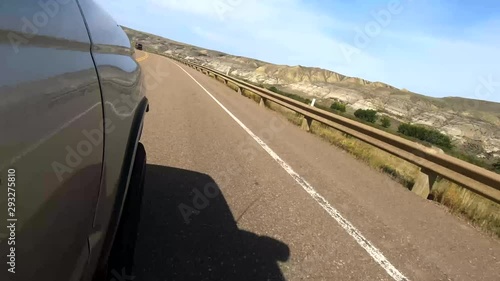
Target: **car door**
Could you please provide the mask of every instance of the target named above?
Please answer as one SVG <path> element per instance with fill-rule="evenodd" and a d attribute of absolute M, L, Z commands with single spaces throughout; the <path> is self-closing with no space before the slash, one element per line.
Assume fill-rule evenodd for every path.
<path fill-rule="evenodd" d="M 0 280 L 78 280 L 88 261 L 89 251 L 88 236 L 91 231 L 102 173 L 103 151 L 103 110 L 99 83 L 90 49 L 90 39 L 77 0 L 17 0 L 0 2 L 0 209 L 0 261 L 2 265 Z"/>
<path fill-rule="evenodd" d="M 145 112 L 148 104 L 144 89 L 142 70 L 137 62 L 133 59 L 134 50 L 128 37 L 121 27 L 114 21 L 112 17 L 93 0 L 78 0 L 92 41 L 92 53 L 100 81 L 105 119 L 105 131 L 106 145 L 104 153 L 104 165 L 101 190 L 97 205 L 93 232 L 90 236 L 91 259 L 88 267 L 90 272 L 97 268 L 97 273 L 103 270 L 107 260 L 121 216 L 122 207 L 128 192 L 128 186 Z M 120 272 L 121 268 L 113 269 Z"/>

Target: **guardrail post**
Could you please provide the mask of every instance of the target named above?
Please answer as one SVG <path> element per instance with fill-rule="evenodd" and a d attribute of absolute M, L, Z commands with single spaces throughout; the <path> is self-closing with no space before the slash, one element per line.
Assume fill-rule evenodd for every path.
<path fill-rule="evenodd" d="M 224 79 L 223 78 L 223 82 L 226 86 L 228 84 L 228 80 Z"/>
<path fill-rule="evenodd" d="M 241 95 L 243 95 L 243 88 L 242 88 L 238 86 L 238 93 Z"/>
<path fill-rule="evenodd" d="M 259 105 L 262 107 L 266 107 L 265 103 L 266 101 L 267 100 L 263 97 L 260 97 L 260 101 Z"/>
<path fill-rule="evenodd" d="M 312 123 L 312 118 L 305 116 L 304 115 L 302 122 L 301 128 L 307 131 L 308 132 L 310 132 Z"/>
<path fill-rule="evenodd" d="M 429 170 L 422 168 L 421 169 L 421 170 L 411 190 L 412 192 L 425 199 L 427 199 L 437 178 L 437 174 Z"/>

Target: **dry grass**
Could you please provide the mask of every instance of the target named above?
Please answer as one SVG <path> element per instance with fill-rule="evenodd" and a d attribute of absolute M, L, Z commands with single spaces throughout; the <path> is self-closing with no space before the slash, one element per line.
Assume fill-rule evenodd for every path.
<path fill-rule="evenodd" d="M 410 163 L 352 137 L 344 134 L 323 124 L 317 122 L 313 122 L 311 128 L 311 132 L 319 136 L 334 145 L 343 149 L 359 159 L 367 163 L 372 167 L 378 170 L 389 174 L 394 179 L 408 188 L 412 187 L 419 171 L 418 167 Z"/>
<path fill-rule="evenodd" d="M 286 117 L 289 121 L 298 126 L 302 125 L 303 116 L 293 111 L 277 104 L 273 102 L 267 101 L 266 102 L 266 107 L 267 107 L 274 111 L 278 112 Z"/>
<path fill-rule="evenodd" d="M 434 197 L 434 200 L 448 207 L 451 211 L 468 219 L 475 225 L 495 235 L 500 239 L 500 205 L 482 197 L 462 187 L 443 179 L 439 181 L 435 184 L 431 193 Z"/>
<path fill-rule="evenodd" d="M 334 145 L 345 150 L 358 159 L 362 160 L 372 167 L 384 173 L 388 174 L 395 180 L 407 188 L 411 189 L 419 173 L 419 167 L 348 135 L 323 124 L 313 121 L 311 128 L 311 133 L 315 134 Z M 500 238 L 500 205 L 482 197 L 462 187 L 448 181 L 444 179 L 440 179 L 435 183 L 431 193 L 434 200 L 448 207 L 450 211 L 467 219 L 473 224 L 487 232 Z M 302 124 L 303 116 L 293 111 L 272 102 L 266 101 L 266 106 L 272 110 L 278 112 L 283 115 L 292 123 L 299 126 Z M 243 95 L 257 102 L 260 102 L 260 96 L 250 91 L 244 90 Z M 237 86 L 231 83 L 227 83 L 229 87 L 236 91 L 238 90 Z"/>
<path fill-rule="evenodd" d="M 252 92 L 245 89 L 244 89 L 242 94 L 246 97 L 251 99 L 258 103 L 259 103 L 261 98 L 260 97 L 260 96 Z"/>
<path fill-rule="evenodd" d="M 388 174 L 395 180 L 407 188 L 411 189 L 416 179 L 419 172 L 419 167 L 350 136 L 346 135 L 339 131 L 317 122 L 313 122 L 311 128 L 311 132 L 315 134 L 334 145 L 345 150 L 357 158 L 365 162 L 375 169 Z M 473 193 L 468 190 L 446 180 L 442 179 L 435 183 L 431 193 L 436 201 L 446 206 L 454 213 L 459 214 L 470 220 L 474 224 L 487 232 L 495 235 L 500 238 L 500 205 Z M 294 124 L 299 125 L 302 123 L 302 116 L 292 111 L 274 103 L 267 103 L 268 107 L 273 110 L 281 113 L 286 116 L 288 120 Z"/>
<path fill-rule="evenodd" d="M 229 80 L 227 86 L 235 91 L 238 91 L 238 86 L 237 86 L 233 83 L 230 81 Z"/>

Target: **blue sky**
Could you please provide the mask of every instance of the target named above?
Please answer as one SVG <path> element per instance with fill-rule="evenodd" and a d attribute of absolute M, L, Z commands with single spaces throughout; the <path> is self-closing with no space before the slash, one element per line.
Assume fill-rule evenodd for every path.
<path fill-rule="evenodd" d="M 179 41 L 236 55 L 241 55 L 279 64 L 321 67 L 347 75 L 383 82 L 419 93 L 436 97 L 457 96 L 500 102 L 500 1 L 490 0 L 479 1 L 453 0 L 308 0 L 96 0 L 122 25 Z"/>

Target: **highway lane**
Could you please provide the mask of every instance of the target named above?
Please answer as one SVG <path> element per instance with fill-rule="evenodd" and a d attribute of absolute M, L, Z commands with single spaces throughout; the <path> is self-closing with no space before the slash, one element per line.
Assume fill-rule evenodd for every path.
<path fill-rule="evenodd" d="M 500 246 L 498 241 L 484 235 L 449 213 L 444 208 L 416 197 L 386 176 L 375 171 L 338 149 L 288 123 L 278 114 L 260 107 L 252 101 L 239 95 L 220 83 L 185 66 L 178 66 L 173 61 L 155 55 L 137 52 L 146 75 L 147 95 L 152 105 L 145 122 L 143 141 L 148 152 L 148 167 L 144 203 L 136 258 L 137 280 L 406 280 L 500 280 Z M 255 141 L 248 131 L 260 139 L 278 156 L 313 187 L 358 230 L 353 233 L 328 213 L 271 154 Z M 362 234 L 378 252 L 356 240 L 356 233 Z"/>

